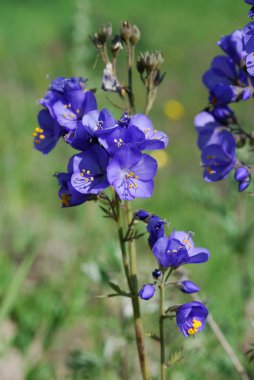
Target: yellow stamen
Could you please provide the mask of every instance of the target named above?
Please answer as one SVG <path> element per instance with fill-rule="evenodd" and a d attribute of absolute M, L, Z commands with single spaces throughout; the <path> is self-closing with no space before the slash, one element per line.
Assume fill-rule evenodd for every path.
<path fill-rule="evenodd" d="M 41 134 L 40 136 L 39 134 L 39 137 L 42 141 L 45 137 L 45 135 Z"/>
<path fill-rule="evenodd" d="M 34 132 L 31 134 L 35 137 L 38 135 L 36 134 L 38 133 Z"/>

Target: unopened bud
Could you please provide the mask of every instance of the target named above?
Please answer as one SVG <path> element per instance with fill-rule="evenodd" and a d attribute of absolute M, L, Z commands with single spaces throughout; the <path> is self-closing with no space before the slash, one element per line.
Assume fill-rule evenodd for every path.
<path fill-rule="evenodd" d="M 132 33 L 130 37 L 130 42 L 132 45 L 136 45 L 140 39 L 141 35 L 139 28 L 135 25 L 133 25 L 132 28 Z"/>
<path fill-rule="evenodd" d="M 132 28 L 133 30 L 132 24 L 127 21 L 125 21 L 121 23 L 120 28 L 121 38 L 126 42 L 128 42 L 129 41 L 132 34 Z"/>

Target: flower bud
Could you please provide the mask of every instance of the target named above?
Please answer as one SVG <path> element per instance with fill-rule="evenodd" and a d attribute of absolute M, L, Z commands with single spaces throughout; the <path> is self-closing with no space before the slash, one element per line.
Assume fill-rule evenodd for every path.
<path fill-rule="evenodd" d="M 184 293 L 188 293 L 189 294 L 197 292 L 201 291 L 200 290 L 200 288 L 194 283 L 190 281 L 186 280 L 187 281 L 182 281 L 182 282 L 177 284 L 176 286 Z"/>
<path fill-rule="evenodd" d="M 125 21 L 121 23 L 120 27 L 120 31 L 121 37 L 125 42 L 129 41 L 132 34 L 132 24 L 127 21 Z"/>
<path fill-rule="evenodd" d="M 154 295 L 156 289 L 155 289 L 154 285 L 150 284 L 145 284 L 140 290 L 138 294 L 140 298 L 144 300 L 148 300 L 152 298 Z"/>
<path fill-rule="evenodd" d="M 250 182 L 250 177 L 249 179 L 241 182 L 239 182 L 238 188 L 239 192 L 242 192 L 243 191 L 249 186 Z"/>
<path fill-rule="evenodd" d="M 247 167 L 243 166 L 239 167 L 238 167 L 235 172 L 235 176 L 234 177 L 236 181 L 241 182 L 246 180 L 249 176 L 249 171 Z"/>
<path fill-rule="evenodd" d="M 132 28 L 132 33 L 130 37 L 130 42 L 132 45 L 136 45 L 140 39 L 141 35 L 139 28 L 135 25 L 133 25 Z"/>
<path fill-rule="evenodd" d="M 160 278 L 162 274 L 162 273 L 159 269 L 155 269 L 152 273 L 153 278 L 156 279 Z"/>
<path fill-rule="evenodd" d="M 151 214 L 144 210 L 138 210 L 135 214 L 135 219 L 143 221 L 146 221 L 147 218 L 151 216 Z"/>

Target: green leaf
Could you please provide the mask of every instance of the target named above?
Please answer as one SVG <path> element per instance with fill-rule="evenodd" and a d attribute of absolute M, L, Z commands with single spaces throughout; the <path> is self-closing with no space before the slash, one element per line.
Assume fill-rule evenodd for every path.
<path fill-rule="evenodd" d="M 183 359 L 183 350 L 182 348 L 178 351 L 176 351 L 170 355 L 169 359 L 167 363 L 167 367 L 170 368 L 171 368 L 178 363 Z"/>

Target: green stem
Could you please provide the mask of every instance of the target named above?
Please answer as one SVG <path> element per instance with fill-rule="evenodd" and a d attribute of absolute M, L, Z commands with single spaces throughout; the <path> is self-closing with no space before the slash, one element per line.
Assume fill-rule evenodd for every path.
<path fill-rule="evenodd" d="M 132 302 L 135 332 L 137 349 L 138 349 L 139 359 L 143 380 L 149 380 L 150 376 L 149 375 L 148 365 L 145 353 L 145 349 L 144 336 L 143 326 L 140 309 L 139 298 L 137 297 L 138 291 L 137 267 L 136 262 L 136 251 L 135 241 L 128 241 L 129 264 L 130 272 L 130 291 L 137 296 L 132 297 Z M 126 205 L 126 222 L 128 227 L 132 221 L 132 216 L 130 204 L 127 200 Z"/>
<path fill-rule="evenodd" d="M 129 102 L 129 112 L 131 113 L 135 113 L 135 106 L 134 101 L 133 86 L 132 73 L 132 69 L 134 65 L 134 46 L 131 45 L 130 42 L 127 42 L 127 47 L 128 65 L 128 89 L 127 93 Z"/>
<path fill-rule="evenodd" d="M 161 380 L 166 380 L 166 373 L 165 354 L 165 342 L 164 325 L 165 309 L 164 305 L 165 293 L 165 280 L 164 275 L 163 273 L 161 283 L 159 287 L 160 291 L 160 317 L 159 321 L 160 331 L 160 352 L 161 372 Z"/>

